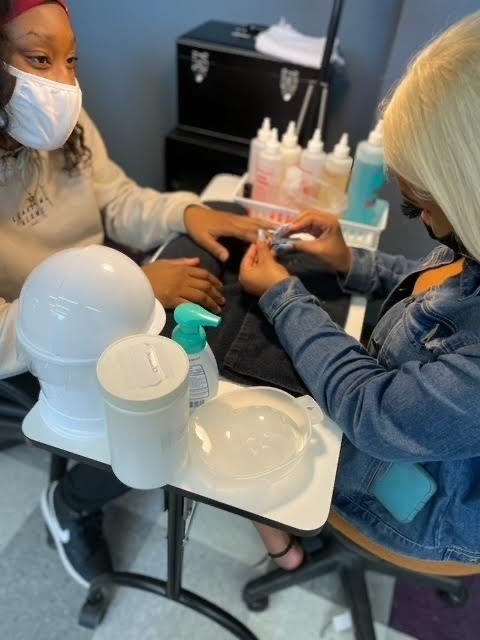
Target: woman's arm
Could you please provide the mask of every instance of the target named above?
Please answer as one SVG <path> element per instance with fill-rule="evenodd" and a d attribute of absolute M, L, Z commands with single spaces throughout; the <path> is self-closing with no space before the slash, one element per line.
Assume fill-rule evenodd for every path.
<path fill-rule="evenodd" d="M 86 113 L 82 112 L 80 123 L 84 126 L 86 144 L 91 150 L 91 164 L 93 186 L 98 205 L 104 216 L 105 229 L 108 236 L 113 240 L 136 249 L 147 251 L 157 246 L 172 232 L 185 232 L 184 217 L 185 209 L 192 205 L 200 205 L 201 201 L 195 194 L 187 192 L 162 193 L 150 188 L 142 188 L 126 175 L 121 168 L 109 158 L 105 145 L 97 129 Z"/>
<path fill-rule="evenodd" d="M 409 362 L 395 370 L 386 370 L 357 342 L 335 324 L 296 278 L 288 278 L 280 282 L 264 294 L 260 300 L 262 310 L 273 325 L 282 344 L 290 356 L 298 372 L 317 401 L 356 447 L 382 460 L 416 462 L 462 458 L 480 455 L 480 406 L 478 402 L 478 390 L 480 386 L 480 344 L 460 347 L 456 353 L 442 355 L 435 361 L 424 364 L 418 361 Z"/>
<path fill-rule="evenodd" d="M 385 298 L 406 275 L 420 269 L 423 261 L 406 259 L 404 256 L 387 254 L 379 251 L 373 251 L 362 249 L 352 249 L 352 260 L 350 268 L 347 274 L 338 276 L 341 287 L 348 293 L 359 293 L 371 298 Z"/>

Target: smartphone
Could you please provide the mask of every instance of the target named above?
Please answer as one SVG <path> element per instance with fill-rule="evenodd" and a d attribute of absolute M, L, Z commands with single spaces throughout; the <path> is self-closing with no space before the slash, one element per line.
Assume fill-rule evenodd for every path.
<path fill-rule="evenodd" d="M 437 489 L 436 481 L 418 464 L 408 463 L 392 463 L 385 473 L 375 480 L 370 493 L 393 515 L 396 520 L 402 523 L 410 523 L 435 493 Z"/>

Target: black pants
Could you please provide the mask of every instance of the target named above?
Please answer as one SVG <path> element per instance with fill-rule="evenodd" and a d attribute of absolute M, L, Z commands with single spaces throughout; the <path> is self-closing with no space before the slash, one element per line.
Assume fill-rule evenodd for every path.
<path fill-rule="evenodd" d="M 118 480 L 113 472 L 100 469 L 87 464 L 79 463 L 69 469 L 60 481 L 60 487 L 65 501 L 70 508 L 80 512 L 90 512 L 100 509 L 109 501 L 124 494 L 130 489 Z M 38 381 L 33 375 L 27 373 L 8 379 L 12 385 L 30 397 L 32 405 L 37 401 L 40 389 Z"/>

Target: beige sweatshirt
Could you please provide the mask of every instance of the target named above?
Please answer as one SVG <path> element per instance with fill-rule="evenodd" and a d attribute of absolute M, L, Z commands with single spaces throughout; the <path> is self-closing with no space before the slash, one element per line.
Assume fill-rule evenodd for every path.
<path fill-rule="evenodd" d="M 92 153 L 91 166 L 74 177 L 63 171 L 63 151 L 39 152 L 23 149 L 14 157 L 0 156 L 0 379 L 26 371 L 26 363 L 16 344 L 15 327 L 18 310 L 18 296 L 25 280 L 32 270 L 47 257 L 65 248 L 103 243 L 104 231 L 112 240 L 133 248 L 147 251 L 159 245 L 171 231 L 184 232 L 183 214 L 186 207 L 201 202 L 195 194 L 184 192 L 162 194 L 152 189 L 138 187 L 109 157 L 100 134 L 86 113 L 82 112 L 80 119 L 85 131 L 85 140 Z"/>

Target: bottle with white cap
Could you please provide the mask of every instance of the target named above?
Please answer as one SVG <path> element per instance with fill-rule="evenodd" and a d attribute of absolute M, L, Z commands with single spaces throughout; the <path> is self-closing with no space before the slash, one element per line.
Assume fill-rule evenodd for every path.
<path fill-rule="evenodd" d="M 348 133 L 343 133 L 339 141 L 335 146 L 333 152 L 327 154 L 321 177 L 322 181 L 327 189 L 331 188 L 341 193 L 345 192 L 347 187 L 353 160 L 350 154 L 350 148 L 348 144 Z"/>
<path fill-rule="evenodd" d="M 265 148 L 261 150 L 258 159 L 256 176 L 253 188 L 253 199 L 266 202 L 275 202 L 278 196 L 279 191 L 284 172 L 283 159 L 280 144 L 278 138 L 278 130 L 273 128 Z"/>
<path fill-rule="evenodd" d="M 298 137 L 296 133 L 296 125 L 295 121 L 290 121 L 286 131 L 285 132 L 282 137 L 281 148 L 283 159 L 285 174 L 289 167 L 299 165 L 302 150 L 298 142 Z"/>
<path fill-rule="evenodd" d="M 271 125 L 270 118 L 267 117 L 263 119 L 262 127 L 257 132 L 257 136 L 251 140 L 250 146 L 248 166 L 248 181 L 252 184 L 255 180 L 257 166 L 258 156 L 260 152 L 264 147 L 270 136 L 271 132 Z"/>
<path fill-rule="evenodd" d="M 299 165 L 303 175 L 304 189 L 306 195 L 312 196 L 315 183 L 319 178 L 325 163 L 326 155 L 323 149 L 323 143 L 320 134 L 320 129 L 317 128 L 309 141 L 306 149 L 302 151 Z"/>
<path fill-rule="evenodd" d="M 379 120 L 376 126 L 370 133 L 367 140 L 360 141 L 356 150 L 352 173 L 348 191 L 348 210 L 342 215 L 345 219 L 366 224 L 374 224 L 376 217 L 375 203 L 378 197 L 378 193 L 385 180 L 385 173 L 383 147 L 383 120 Z"/>

